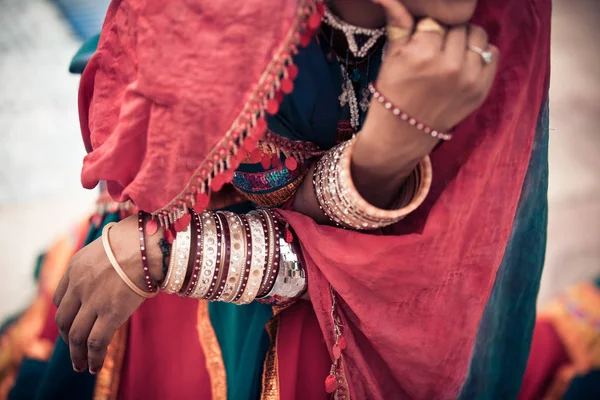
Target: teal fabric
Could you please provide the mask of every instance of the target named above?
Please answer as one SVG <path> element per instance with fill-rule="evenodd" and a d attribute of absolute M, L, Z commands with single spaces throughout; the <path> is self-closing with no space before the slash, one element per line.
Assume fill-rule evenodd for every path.
<path fill-rule="evenodd" d="M 467 379 L 460 395 L 460 400 L 517 399 L 527 363 L 536 315 L 536 300 L 545 256 L 547 225 L 548 145 L 549 115 L 547 102 L 540 111 L 533 148 L 510 238 L 491 293 L 480 322 Z"/>
<path fill-rule="evenodd" d="M 68 346 L 60 337 L 57 342 L 53 353 L 47 364 L 34 360 L 24 360 L 17 377 L 15 385 L 9 396 L 9 400 L 33 399 L 44 400 L 54 399 L 67 400 L 80 400 L 92 398 L 96 378 L 88 373 L 77 373 L 73 371 Z M 90 243 L 100 237 L 103 226 L 111 222 L 119 222 L 119 213 L 105 215 L 105 217 L 100 227 L 92 227 L 85 242 Z"/>
<path fill-rule="evenodd" d="M 76 74 L 81 74 L 85 68 L 90 59 L 95 52 L 99 42 L 99 34 L 92 37 L 86 41 L 78 51 L 71 61 L 69 68 L 69 72 Z"/>

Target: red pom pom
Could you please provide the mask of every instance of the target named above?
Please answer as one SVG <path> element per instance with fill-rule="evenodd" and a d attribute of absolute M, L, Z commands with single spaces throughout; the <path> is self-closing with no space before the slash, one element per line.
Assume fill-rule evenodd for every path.
<path fill-rule="evenodd" d="M 277 91 L 275 94 L 275 99 L 277 99 L 278 103 L 281 104 L 283 102 L 284 98 L 284 93 L 283 95 L 282 91 Z"/>
<path fill-rule="evenodd" d="M 263 169 L 267 170 L 270 168 L 271 164 L 271 159 L 268 155 L 264 154 L 262 158 L 261 164 L 263 168 Z"/>
<path fill-rule="evenodd" d="M 158 224 L 156 220 L 152 219 L 146 224 L 145 228 L 145 232 L 147 236 L 152 236 L 157 232 L 158 228 Z"/>
<path fill-rule="evenodd" d="M 309 29 L 307 29 L 302 35 L 299 42 L 300 46 L 305 47 L 307 47 L 310 43 L 312 39 L 313 35 L 313 31 L 312 31 Z"/>
<path fill-rule="evenodd" d="M 347 345 L 347 342 L 344 336 L 340 336 L 338 340 L 338 344 L 339 346 L 342 350 L 346 349 Z"/>
<path fill-rule="evenodd" d="M 291 157 L 286 158 L 285 162 L 285 166 L 291 171 L 293 171 L 298 167 L 298 163 L 296 159 L 295 158 L 290 156 Z"/>
<path fill-rule="evenodd" d="M 285 235 L 284 239 L 286 243 L 292 243 L 293 241 L 293 236 L 292 232 L 288 229 L 285 230 Z"/>
<path fill-rule="evenodd" d="M 335 376 L 333 375 L 329 375 L 325 380 L 325 388 L 327 393 L 333 393 L 337 388 L 337 381 Z"/>
<path fill-rule="evenodd" d="M 196 196 L 195 202 L 194 209 L 197 213 L 201 213 L 208 207 L 210 200 L 210 198 L 208 194 L 199 192 Z"/>
<path fill-rule="evenodd" d="M 171 230 L 169 229 L 165 229 L 164 237 L 168 242 L 168 243 L 172 244 L 174 240 L 174 236 Z"/>
<path fill-rule="evenodd" d="M 292 93 L 294 87 L 293 82 L 291 79 L 283 79 L 281 82 L 281 91 L 286 94 L 288 94 Z"/>
<path fill-rule="evenodd" d="M 338 344 L 334 345 L 332 350 L 335 360 L 338 360 L 341 356 L 341 350 Z"/>
<path fill-rule="evenodd" d="M 298 67 L 294 64 L 290 64 L 287 68 L 287 73 L 289 77 L 289 78 L 294 79 L 297 77 L 299 70 L 298 72 Z"/>
<path fill-rule="evenodd" d="M 325 6 L 323 2 L 318 2 L 316 6 L 317 13 L 324 17 L 325 14 Z"/>
<path fill-rule="evenodd" d="M 262 118 L 257 119 L 255 126 L 252 133 L 252 136 L 257 137 L 262 136 L 266 130 L 267 128 L 267 123 L 264 117 L 260 117 Z"/>
<path fill-rule="evenodd" d="M 188 212 L 184 214 L 179 220 L 183 226 L 184 229 L 190 224 L 191 220 L 191 214 Z"/>
<path fill-rule="evenodd" d="M 256 147 L 258 140 L 258 138 L 254 136 L 251 136 L 246 138 L 243 144 L 243 147 L 249 152 L 253 151 Z"/>
<path fill-rule="evenodd" d="M 309 17 L 308 22 L 308 27 L 313 31 L 315 31 L 320 27 L 322 19 L 322 15 L 318 13 L 314 13 Z"/>
<path fill-rule="evenodd" d="M 276 98 L 272 98 L 267 102 L 266 109 L 267 113 L 271 114 L 269 115 L 274 115 L 278 112 L 279 108 L 279 103 L 277 99 Z"/>
<path fill-rule="evenodd" d="M 210 186 L 212 191 L 216 192 L 220 191 L 225 183 L 225 182 L 222 176 L 220 175 L 216 175 L 212 180 Z"/>
<path fill-rule="evenodd" d="M 229 169 L 222 174 L 223 179 L 225 183 L 230 183 L 233 179 L 234 174 L 234 170 L 233 169 Z"/>
<path fill-rule="evenodd" d="M 253 163 L 257 163 L 261 162 L 263 154 L 262 153 L 260 149 L 256 149 L 251 153 L 250 157 L 250 161 Z"/>

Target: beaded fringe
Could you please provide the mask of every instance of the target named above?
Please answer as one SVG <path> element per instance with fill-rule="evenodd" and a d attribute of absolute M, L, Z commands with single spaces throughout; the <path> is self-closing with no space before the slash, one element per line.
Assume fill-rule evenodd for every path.
<path fill-rule="evenodd" d="M 154 212 L 153 217 L 157 219 L 162 226 L 171 226 L 192 208 L 199 213 L 203 212 L 209 204 L 210 193 L 219 191 L 232 180 L 234 171 L 247 156 L 247 152 L 252 152 L 256 147 L 258 142 L 267 130 L 266 114 L 276 115 L 285 94 L 291 93 L 293 89 L 293 81 L 298 73 L 298 68 L 293 62 L 293 57 L 298 51 L 299 46 L 306 47 L 320 26 L 325 10 L 323 0 L 300 0 L 297 17 L 276 54 L 259 81 L 244 108 L 225 135 L 200 165 L 180 195 L 163 208 Z M 291 149 L 287 149 L 288 154 L 298 154 Z"/>

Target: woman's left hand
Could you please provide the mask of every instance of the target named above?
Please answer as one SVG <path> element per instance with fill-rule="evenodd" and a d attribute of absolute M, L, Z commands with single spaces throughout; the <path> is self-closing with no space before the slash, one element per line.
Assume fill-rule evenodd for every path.
<path fill-rule="evenodd" d="M 87 367 L 92 374 L 98 373 L 102 368 L 108 347 L 116 330 L 123 324 L 142 303 L 144 299 L 129 288 L 116 273 L 109 261 L 100 238 L 85 247 L 73 256 L 69 265 L 56 290 L 53 301 L 58 308 L 55 319 L 62 337 L 68 343 L 74 370 L 82 373 Z M 121 266 L 132 281 L 140 287 L 145 287 L 142 271 L 137 233 L 137 215 L 120 222 L 110 230 L 111 246 Z"/>

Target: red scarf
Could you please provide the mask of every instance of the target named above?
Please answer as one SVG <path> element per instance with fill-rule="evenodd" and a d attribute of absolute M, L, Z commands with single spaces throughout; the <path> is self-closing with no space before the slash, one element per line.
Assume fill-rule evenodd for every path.
<path fill-rule="evenodd" d="M 309 218 L 292 212 L 283 212 L 301 241 L 309 279 L 309 290 L 320 329 L 310 329 L 310 308 L 299 305 L 281 314 L 279 349 L 282 399 L 297 390 L 297 375 L 305 374 L 305 353 L 296 351 L 302 342 L 318 345 L 323 335 L 332 359 L 335 355 L 329 284 L 335 290 L 346 346 L 342 353 L 344 372 L 353 398 L 385 399 L 394 398 L 445 399 L 455 398 L 465 378 L 476 331 L 508 241 L 532 147 L 538 113 L 548 87 L 549 62 L 550 0 L 481 1 L 475 20 L 485 28 L 502 53 L 498 76 L 488 100 L 474 115 L 458 127 L 454 139 L 432 154 L 434 181 L 428 199 L 422 207 L 382 237 L 317 225 Z M 296 0 L 269 2 L 250 0 L 165 2 L 134 0 L 113 0 L 97 52 L 84 74 L 80 98 L 83 136 L 89 150 L 82 173 L 84 187 L 91 187 L 104 179 L 117 201 L 132 200 L 141 208 L 172 218 L 193 201 L 200 210 L 207 204 L 206 194 L 231 180 L 232 172 L 246 152 L 239 147 L 252 148 L 265 129 L 263 112 L 277 112 L 279 94 L 290 90 L 296 71 L 289 60 L 297 45 L 307 43 L 323 12 L 309 0 L 300 0 L 300 14 Z M 306 322 L 306 335 L 296 335 L 302 324 Z M 319 365 L 319 371 L 328 371 L 329 365 Z"/>

